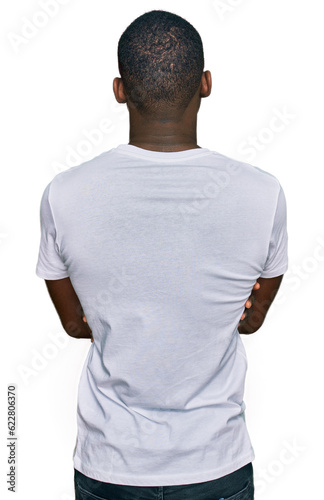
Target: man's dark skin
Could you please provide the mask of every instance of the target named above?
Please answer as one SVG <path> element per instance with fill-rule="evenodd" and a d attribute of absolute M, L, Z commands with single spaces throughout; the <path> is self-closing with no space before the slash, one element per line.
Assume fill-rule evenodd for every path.
<path fill-rule="evenodd" d="M 126 92 L 121 78 L 115 78 L 113 82 L 113 90 L 118 103 L 126 103 L 129 112 L 130 122 L 129 144 L 148 150 L 164 152 L 174 152 L 200 148 L 197 144 L 197 115 L 200 107 L 201 99 L 210 96 L 212 84 L 210 71 L 203 71 L 200 86 L 187 107 L 183 111 L 173 107 L 162 106 L 162 111 L 151 114 L 141 114 Z M 69 278 L 65 278 L 58 280 L 45 280 L 48 291 L 60 318 L 64 330 L 71 336 L 75 338 L 92 338 L 91 331 L 86 321 L 82 307 Z M 260 328 L 280 286 L 283 275 L 272 278 L 259 278 L 245 304 L 245 310 L 239 323 L 238 330 L 240 334 L 250 334 L 255 332 Z"/>

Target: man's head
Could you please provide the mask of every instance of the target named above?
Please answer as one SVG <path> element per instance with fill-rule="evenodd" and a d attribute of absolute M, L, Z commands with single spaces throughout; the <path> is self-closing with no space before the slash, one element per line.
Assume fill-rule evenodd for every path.
<path fill-rule="evenodd" d="M 204 60 L 203 47 L 200 35 L 192 25 L 181 17 L 166 11 L 154 10 L 143 15 L 134 20 L 123 33 L 118 43 L 118 63 L 125 96 L 125 101 L 119 99 L 119 102 L 127 102 L 135 106 L 140 113 L 145 115 L 162 114 L 171 110 L 176 110 L 180 111 L 185 109 L 197 91 L 200 85 L 204 67 Z"/>

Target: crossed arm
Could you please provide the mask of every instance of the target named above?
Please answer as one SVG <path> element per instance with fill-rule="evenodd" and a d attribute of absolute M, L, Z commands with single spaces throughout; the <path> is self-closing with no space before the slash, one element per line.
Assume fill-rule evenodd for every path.
<path fill-rule="evenodd" d="M 262 325 L 269 309 L 279 289 L 283 276 L 283 275 L 271 278 L 259 278 L 253 288 L 250 296 L 245 305 L 245 309 L 238 326 L 239 333 L 244 334 L 250 334 L 256 332 Z"/>
<path fill-rule="evenodd" d="M 60 318 L 62 326 L 68 335 L 75 338 L 91 338 L 91 342 L 93 341 L 91 329 L 86 321 L 82 306 L 69 278 L 69 277 L 57 280 L 45 280 L 46 285 L 51 299 Z"/>
<path fill-rule="evenodd" d="M 69 277 L 57 280 L 45 280 L 46 285 L 51 299 L 60 318 L 62 326 L 68 335 L 74 338 L 91 338 L 91 342 L 93 342 L 92 332 L 86 320 L 82 306 L 69 278 Z M 255 332 L 260 328 L 271 305 L 279 289 L 283 276 L 271 278 L 259 278 L 252 290 L 250 297 L 246 300 L 245 309 L 238 326 L 239 333 L 244 334 L 250 334 Z"/>

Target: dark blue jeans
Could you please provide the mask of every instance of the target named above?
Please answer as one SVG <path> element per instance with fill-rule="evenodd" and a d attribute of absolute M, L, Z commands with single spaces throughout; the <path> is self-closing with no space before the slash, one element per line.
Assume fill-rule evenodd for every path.
<path fill-rule="evenodd" d="M 168 486 L 132 486 L 115 484 L 103 482 L 87 477 L 74 468 L 75 500 L 186 500 L 254 500 L 254 494 L 253 469 L 251 462 L 232 473 L 217 479 L 205 482 L 191 484 Z"/>

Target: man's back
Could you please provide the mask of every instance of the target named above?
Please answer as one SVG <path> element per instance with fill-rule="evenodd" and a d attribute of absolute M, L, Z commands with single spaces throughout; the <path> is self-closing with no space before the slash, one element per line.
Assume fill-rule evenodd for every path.
<path fill-rule="evenodd" d="M 247 298 L 257 278 L 280 276 L 287 270 L 286 251 L 285 199 L 280 185 L 275 177 L 253 166 L 239 162 L 204 148 L 165 153 L 147 150 L 130 145 L 123 145 L 58 175 L 46 188 L 42 201 L 42 211 L 46 228 L 37 269 L 38 276 L 51 280 L 69 277 L 79 298 L 94 338 L 80 379 L 78 407 L 78 438 L 74 453 L 75 467 L 84 474 L 102 481 L 134 485 L 183 484 L 209 480 L 226 475 L 253 460 L 254 454 L 245 425 L 243 396 L 246 365 L 245 351 L 237 328 Z"/>

